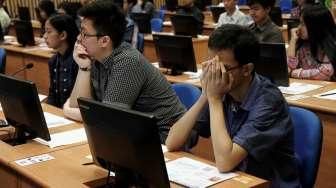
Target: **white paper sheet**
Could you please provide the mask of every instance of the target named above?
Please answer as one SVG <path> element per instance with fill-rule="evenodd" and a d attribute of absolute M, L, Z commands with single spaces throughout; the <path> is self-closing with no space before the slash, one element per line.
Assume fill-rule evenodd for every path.
<path fill-rule="evenodd" d="M 336 100 L 336 89 L 328 91 L 327 92 L 321 93 L 317 95 L 315 95 L 313 96 L 319 98 L 323 99 Z M 331 95 L 326 95 L 329 94 Z M 325 95 L 327 96 L 322 96 Z"/>
<path fill-rule="evenodd" d="M 219 173 L 216 167 L 207 164 L 185 157 L 167 162 L 166 164 L 169 180 L 188 187 L 199 188 L 203 187 L 207 187 L 220 182 L 237 176 L 237 173 Z"/>
<path fill-rule="evenodd" d="M 308 84 L 304 83 L 300 83 L 294 82 L 295 83 L 291 83 L 289 87 L 287 87 L 279 86 L 280 91 L 284 94 L 291 94 L 295 95 L 300 94 L 317 89 L 322 87 L 324 86 L 318 85 Z"/>
<path fill-rule="evenodd" d="M 81 129 L 76 129 L 59 133 L 52 134 L 50 135 L 51 139 L 51 141 L 46 141 L 40 138 L 33 139 L 36 141 L 40 143 L 48 146 L 51 148 L 57 147 L 59 146 L 72 144 L 82 142 L 87 140 L 86 134 L 84 128 L 79 128 Z"/>
<path fill-rule="evenodd" d="M 42 94 L 38 94 L 38 96 L 41 103 L 45 98 L 46 100 L 47 96 Z"/>
<path fill-rule="evenodd" d="M 62 126 L 72 124 L 70 123 L 74 123 L 74 122 L 59 116 L 46 112 L 44 112 L 44 116 L 47 124 L 47 127 L 50 128 Z"/>

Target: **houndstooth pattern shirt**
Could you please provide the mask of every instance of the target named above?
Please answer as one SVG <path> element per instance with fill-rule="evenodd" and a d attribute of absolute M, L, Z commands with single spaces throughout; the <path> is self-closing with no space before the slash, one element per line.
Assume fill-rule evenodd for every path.
<path fill-rule="evenodd" d="M 164 141 L 169 131 L 170 126 L 180 118 L 185 111 L 185 109 L 173 90 L 170 84 L 157 68 L 152 65 L 135 49 L 128 44 L 124 42 L 120 46 L 113 50 L 112 54 L 103 60 L 103 62 L 95 62 L 91 70 L 91 82 L 93 91 L 93 95 L 97 100 L 105 103 L 124 106 L 131 109 L 146 113 L 152 114 L 157 118 L 161 140 Z"/>

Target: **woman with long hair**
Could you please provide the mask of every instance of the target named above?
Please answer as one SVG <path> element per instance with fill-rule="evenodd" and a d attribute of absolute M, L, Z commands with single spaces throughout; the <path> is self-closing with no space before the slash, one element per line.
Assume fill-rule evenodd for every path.
<path fill-rule="evenodd" d="M 300 20 L 302 20 L 298 28 L 292 30 L 292 36 L 288 50 L 288 64 L 290 76 L 294 78 L 324 80 L 334 80 L 334 76 L 336 61 L 336 26 L 330 11 L 324 6 L 320 4 L 313 5 L 306 5 L 303 10 Z"/>

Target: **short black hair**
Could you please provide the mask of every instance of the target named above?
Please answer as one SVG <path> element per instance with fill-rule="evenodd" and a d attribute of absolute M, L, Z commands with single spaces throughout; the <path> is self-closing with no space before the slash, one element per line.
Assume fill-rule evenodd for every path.
<path fill-rule="evenodd" d="M 242 26 L 231 24 L 224 24 L 213 31 L 209 39 L 208 46 L 210 50 L 217 51 L 225 50 L 229 49 L 232 50 L 235 58 L 238 61 L 239 65 L 244 65 L 250 63 L 256 64 L 259 59 L 260 49 L 260 45 L 255 35 L 247 28 Z"/>
<path fill-rule="evenodd" d="M 123 13 L 113 2 L 100 0 L 91 3 L 83 7 L 79 10 L 78 14 L 83 17 L 92 20 L 93 26 L 97 32 L 97 35 L 105 35 L 109 36 L 112 40 L 113 46 L 115 48 L 119 46 L 123 40 L 123 36 L 125 32 L 126 25 L 126 21 L 125 17 Z"/>
<path fill-rule="evenodd" d="M 251 6 L 255 4 L 260 4 L 264 9 L 266 8 L 270 8 L 274 7 L 275 3 L 275 0 L 248 0 L 247 3 L 248 6 Z"/>

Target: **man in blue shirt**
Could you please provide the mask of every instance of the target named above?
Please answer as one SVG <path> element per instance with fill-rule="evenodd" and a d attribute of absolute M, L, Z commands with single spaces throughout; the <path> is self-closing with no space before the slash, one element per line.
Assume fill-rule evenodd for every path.
<path fill-rule="evenodd" d="M 223 25 L 214 31 L 210 37 L 208 46 L 212 59 L 203 64 L 203 74 L 201 80 L 203 94 L 189 111 L 171 127 L 166 143 L 169 150 L 177 150 L 182 148 L 191 133 L 193 128 L 197 130 L 201 136 L 211 137 L 217 167 L 219 171 L 224 172 L 235 170 L 240 170 L 271 181 L 271 187 L 300 187 L 294 151 L 294 135 L 287 104 L 278 88 L 267 79 L 254 72 L 254 64 L 258 61 L 260 48 L 258 40 L 248 29 L 237 25 Z"/>

